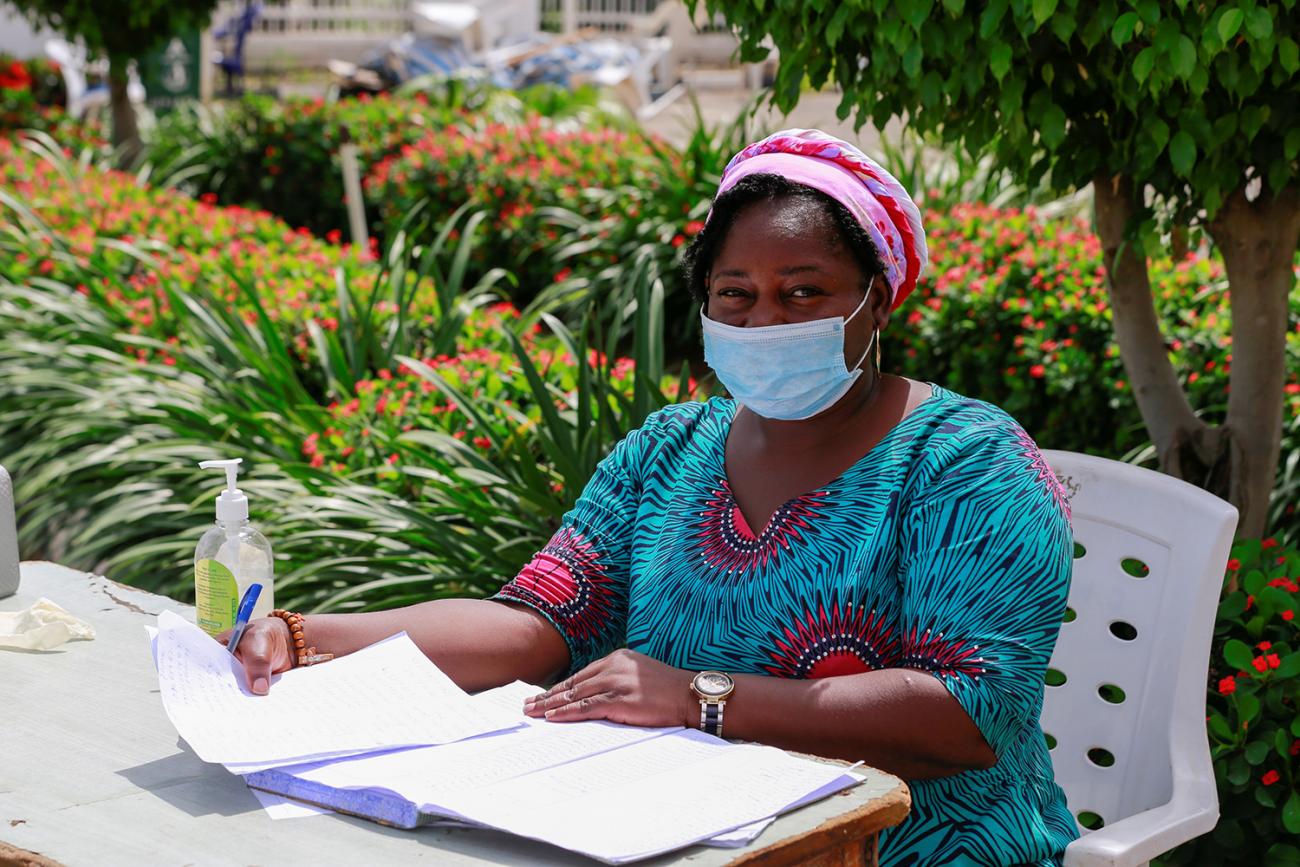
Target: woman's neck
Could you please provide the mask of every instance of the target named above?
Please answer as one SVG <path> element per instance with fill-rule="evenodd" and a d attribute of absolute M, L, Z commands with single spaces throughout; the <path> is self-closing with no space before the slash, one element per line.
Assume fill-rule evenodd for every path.
<path fill-rule="evenodd" d="M 755 432 L 764 448 L 803 450 L 819 447 L 827 443 L 843 442 L 845 435 L 852 431 L 860 432 L 866 420 L 878 418 L 887 394 L 894 390 L 890 383 L 898 379 L 878 373 L 871 367 L 867 367 L 845 395 L 830 408 L 808 419 L 793 421 L 764 418 L 749 410 L 743 410 L 748 426 Z"/>

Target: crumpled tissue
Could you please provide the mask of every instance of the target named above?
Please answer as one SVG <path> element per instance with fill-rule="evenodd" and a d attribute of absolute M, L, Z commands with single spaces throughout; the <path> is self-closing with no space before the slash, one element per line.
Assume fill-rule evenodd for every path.
<path fill-rule="evenodd" d="M 91 640 L 95 638 L 95 632 L 91 624 L 71 614 L 49 599 L 43 597 L 26 609 L 15 612 L 0 612 L 0 648 L 32 650 L 48 650 L 56 648 L 70 640 L 82 639 Z"/>

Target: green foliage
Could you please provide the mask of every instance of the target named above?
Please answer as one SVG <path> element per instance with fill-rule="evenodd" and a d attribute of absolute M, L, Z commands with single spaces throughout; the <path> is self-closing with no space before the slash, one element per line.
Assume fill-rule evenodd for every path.
<path fill-rule="evenodd" d="M 816 88 L 832 82 L 844 92 L 839 113 L 883 129 L 889 119 L 905 117 L 909 127 L 975 153 L 990 152 L 1033 185 L 1046 178 L 1059 192 L 1082 187 L 1098 176 L 1130 175 L 1140 188 L 1148 185 L 1184 222 L 1202 208 L 1212 217 L 1226 197 L 1254 175 L 1275 192 L 1296 181 L 1300 136 L 1295 120 L 1300 83 L 1300 14 L 1294 0 L 1197 3 L 1143 0 L 996 0 L 976 5 L 960 2 L 861 0 L 798 3 L 761 0 L 703 0 L 710 11 L 723 13 L 742 39 L 741 57 L 755 60 L 767 56 L 766 39 L 781 53 L 772 99 L 785 110 L 796 104 L 805 80 Z"/>
<path fill-rule="evenodd" d="M 472 286 L 464 281 L 479 215 L 453 214 L 429 246 L 396 243 L 379 261 L 352 257 L 264 216 L 199 203 L 45 153 L 43 159 L 4 141 L 0 228 L 0 375 L 7 393 L 0 415 L 0 453 L 18 481 L 22 551 L 113 573 L 127 582 L 186 599 L 193 590 L 188 558 L 210 512 L 211 481 L 193 461 L 234 453 L 248 460 L 255 518 L 275 541 L 281 600 L 314 608 L 384 607 L 442 595 L 489 594 L 542 545 L 610 446 L 683 388 L 662 366 L 662 286 L 648 268 L 627 283 L 602 287 L 603 305 L 572 331 L 553 319 L 545 331 L 508 305 L 486 305 L 494 277 Z M 634 319 L 631 358 L 615 355 L 624 317 Z M 87 220 L 87 207 L 113 210 L 113 219 Z M 225 257 L 205 245 L 222 237 Z"/>
<path fill-rule="evenodd" d="M 1293 841 L 1300 837 L 1300 622 L 1300 551 L 1278 545 L 1273 538 L 1236 544 L 1227 574 L 1236 586 L 1220 602 L 1212 653 L 1207 724 L 1220 798 L 1220 820 L 1214 831 L 1189 843 L 1164 858 L 1163 864 L 1282 865 L 1295 863 Z"/>
<path fill-rule="evenodd" d="M 550 251 L 558 234 L 551 224 L 555 208 L 577 213 L 590 220 L 603 215 L 602 208 L 609 198 L 600 191 L 624 185 L 658 188 L 660 179 L 652 171 L 653 146 L 644 136 L 615 129 L 559 129 L 539 115 L 529 116 L 520 124 L 488 123 L 472 129 L 453 126 L 431 132 L 375 165 L 365 180 L 366 199 L 377 203 L 388 236 L 416 203 L 426 202 L 433 213 L 446 213 L 471 202 L 492 212 L 494 218 L 485 225 L 482 262 L 510 261 L 520 280 L 520 300 L 530 300 L 538 289 L 556 281 L 557 265 Z M 619 255 L 600 245 L 599 252 L 589 248 L 582 265 L 588 272 Z"/>
<path fill-rule="evenodd" d="M 112 0 L 11 0 L 14 6 L 36 23 L 61 33 L 68 38 L 82 40 L 92 53 L 105 53 L 113 62 L 123 61 L 146 54 L 174 34 L 187 29 L 203 29 L 207 24 L 219 0 L 132 0 L 126 4 Z"/>
<path fill-rule="evenodd" d="M 252 95 L 210 107 L 188 106 L 164 116 L 148 134 L 146 160 L 155 164 L 182 163 L 191 167 L 178 186 L 195 196 L 211 194 L 223 203 L 269 211 L 295 226 L 306 227 L 321 236 L 334 232 L 340 238 L 348 225 L 338 150 L 346 135 L 356 145 L 363 174 L 387 158 L 433 133 L 447 134 L 453 128 L 471 129 L 491 122 L 517 123 L 527 116 L 542 116 L 555 123 L 619 125 L 624 122 L 589 89 L 569 91 L 543 85 L 515 93 L 452 79 L 421 79 L 408 83 L 399 93 L 329 102 L 303 98 L 278 99 L 264 95 Z M 375 201 L 368 202 L 374 230 L 383 229 Z"/>

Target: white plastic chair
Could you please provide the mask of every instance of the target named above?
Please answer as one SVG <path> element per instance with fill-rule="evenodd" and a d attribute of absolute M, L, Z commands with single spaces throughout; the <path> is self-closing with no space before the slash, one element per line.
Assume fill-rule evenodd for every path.
<path fill-rule="evenodd" d="M 1205 725 L 1206 676 L 1214 620 L 1237 519 L 1237 509 L 1217 497 L 1169 476 L 1114 461 L 1062 451 L 1043 451 L 1070 497 L 1076 545 L 1068 608 L 1051 665 L 1042 717 L 1057 778 L 1085 835 L 1066 848 L 1065 867 L 1139 867 L 1160 854 L 1213 829 L 1218 820 L 1218 802 Z"/>
<path fill-rule="evenodd" d="M 109 91 L 107 85 L 88 88 L 86 74 L 87 68 L 90 64 L 84 47 L 59 38 L 46 40 L 44 47 L 47 56 L 59 65 L 64 80 L 66 95 L 66 112 L 73 118 L 80 118 L 86 111 L 109 105 Z M 144 102 L 146 94 L 134 64 L 129 68 L 127 93 L 130 101 L 138 105 Z"/>

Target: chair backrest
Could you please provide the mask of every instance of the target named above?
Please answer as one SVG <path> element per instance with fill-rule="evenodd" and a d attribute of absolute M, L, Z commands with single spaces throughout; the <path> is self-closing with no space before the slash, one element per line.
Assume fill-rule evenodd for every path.
<path fill-rule="evenodd" d="M 1043 454 L 1069 494 L 1076 547 L 1068 608 L 1048 674 L 1042 725 L 1050 746 L 1056 778 L 1085 831 L 1170 802 L 1175 791 L 1217 804 L 1205 725 L 1206 674 L 1215 614 L 1237 521 L 1237 509 L 1213 495 L 1164 474 L 1105 459 L 1049 449 Z"/>
<path fill-rule="evenodd" d="M 3 466 L 0 466 L 0 599 L 17 593 L 19 582 L 19 573 L 18 569 L 19 557 L 17 542 L 13 490 L 11 480 Z"/>
<path fill-rule="evenodd" d="M 44 48 L 47 56 L 59 65 L 60 71 L 64 80 L 67 112 L 72 118 L 79 118 L 84 108 L 84 100 L 87 89 L 87 83 L 85 71 L 86 55 L 84 49 L 60 38 L 53 38 L 45 41 Z"/>

